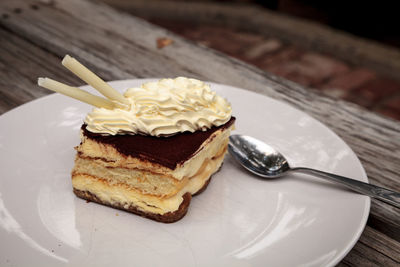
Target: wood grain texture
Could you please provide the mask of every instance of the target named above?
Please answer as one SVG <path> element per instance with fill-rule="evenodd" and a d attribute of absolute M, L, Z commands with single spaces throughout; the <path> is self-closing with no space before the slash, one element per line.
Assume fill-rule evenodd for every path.
<path fill-rule="evenodd" d="M 400 51 L 392 47 L 356 36 L 318 23 L 296 17 L 296 18 L 250 4 L 231 3 L 227 4 L 221 3 L 197 1 L 181 1 L 178 6 L 174 1 L 154 0 L 99 0 L 138 16 L 171 20 L 195 22 L 228 26 L 247 31 L 256 32 L 271 37 L 275 37 L 286 42 L 299 44 L 311 50 L 330 54 L 334 53 L 336 57 L 353 64 L 366 66 L 380 73 L 398 80 L 400 79 Z"/>
<path fill-rule="evenodd" d="M 61 57 L 68 53 L 76 57 L 106 80 L 113 80 L 135 78 L 187 76 L 244 88 L 277 99 L 305 112 L 328 126 L 342 138 L 354 151 L 360 159 L 372 183 L 400 191 L 400 123 L 375 114 L 352 104 L 327 97 L 315 91 L 306 89 L 294 83 L 266 73 L 256 68 L 205 47 L 195 45 L 163 29 L 154 26 L 142 20 L 112 9 L 105 5 L 81 0 L 57 1 L 27 1 L 1 0 L 0 5 L 0 114 L 20 104 L 49 93 L 35 85 L 37 76 L 46 76 L 75 85 L 83 84 L 71 75 L 59 64 Z M 398 252 L 400 237 L 400 210 L 373 200 L 368 226 L 356 246 L 341 263 L 342 266 L 367 265 L 386 265 L 399 264 Z M 172 44 L 161 49 L 157 49 L 157 40 L 160 36 L 174 40 Z"/>
<path fill-rule="evenodd" d="M 52 93 L 49 91 L 37 86 L 37 78 L 46 74 L 50 77 L 59 77 L 60 81 L 73 84 L 78 84 L 82 83 L 73 75 L 65 75 L 69 73 L 60 64 L 61 58 L 47 52 L 40 48 L 0 27 L 0 70 L 2 78 L 0 82 L 0 114 L 10 109 L 37 98 Z"/>
<path fill-rule="evenodd" d="M 364 229 L 364 233 L 361 237 L 359 241 L 348 255 L 342 262 L 343 263 L 352 266 L 399 266 L 400 260 L 399 254 L 400 248 L 399 242 L 392 239 L 368 226 Z"/>

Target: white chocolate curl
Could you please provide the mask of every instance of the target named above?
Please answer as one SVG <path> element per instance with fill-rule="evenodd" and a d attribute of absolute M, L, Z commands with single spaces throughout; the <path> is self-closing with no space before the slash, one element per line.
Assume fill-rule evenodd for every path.
<path fill-rule="evenodd" d="M 201 81 L 194 79 L 179 77 L 175 79 L 163 79 L 157 82 L 151 82 L 143 84 L 140 88 L 131 88 L 126 91 L 124 95 L 129 100 L 129 109 L 116 108 L 111 110 L 103 108 L 95 108 L 89 113 L 85 119 L 87 126 L 87 130 L 92 132 L 112 135 L 121 134 L 139 134 L 155 136 L 169 136 L 178 133 L 187 131 L 192 132 L 199 130 L 205 131 L 213 126 L 219 126 L 228 122 L 231 117 L 231 107 L 229 102 L 211 90 L 209 86 Z"/>

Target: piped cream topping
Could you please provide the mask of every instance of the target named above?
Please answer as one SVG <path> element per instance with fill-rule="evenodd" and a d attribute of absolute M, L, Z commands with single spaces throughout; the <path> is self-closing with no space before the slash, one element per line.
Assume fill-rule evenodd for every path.
<path fill-rule="evenodd" d="M 144 84 L 139 88 L 131 88 L 126 91 L 124 95 L 129 101 L 129 108 L 116 108 L 111 110 L 103 108 L 95 108 L 85 117 L 85 122 L 89 131 L 96 133 L 100 133 L 113 135 L 120 134 L 140 134 L 156 136 L 167 136 L 186 131 L 193 132 L 199 130 L 205 131 L 213 126 L 219 126 L 228 122 L 231 117 L 231 107 L 228 101 L 211 90 L 209 85 L 201 81 L 194 79 L 182 77 L 172 79 L 165 79 L 155 82 L 149 82 Z"/>

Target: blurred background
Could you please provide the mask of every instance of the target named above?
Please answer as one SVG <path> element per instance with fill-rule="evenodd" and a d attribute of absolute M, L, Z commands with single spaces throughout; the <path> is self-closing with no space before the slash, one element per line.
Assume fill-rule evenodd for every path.
<path fill-rule="evenodd" d="M 400 33 L 395 5 L 395 1 L 360 1 L 328 0 L 324 1 L 312 0 L 274 0 L 268 1 L 252 0 L 97 0 L 132 14 L 169 30 L 200 45 L 209 47 L 243 61 L 268 72 L 300 84 L 318 92 L 349 101 L 396 120 L 400 120 Z M 160 49 L 173 39 L 160 44 Z"/>

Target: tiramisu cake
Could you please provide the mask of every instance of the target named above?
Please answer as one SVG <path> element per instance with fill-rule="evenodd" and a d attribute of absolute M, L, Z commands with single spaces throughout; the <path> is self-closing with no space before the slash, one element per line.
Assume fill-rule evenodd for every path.
<path fill-rule="evenodd" d="M 97 108 L 88 114 L 81 129 L 81 144 L 76 148 L 77 154 L 72 174 L 72 184 L 76 195 L 85 199 L 138 214 L 162 222 L 173 222 L 182 218 L 186 213 L 192 196 L 206 188 L 212 175 L 220 168 L 227 150 L 228 138 L 235 120 L 231 115 L 231 107 L 227 101 L 210 90 L 209 86 L 198 80 L 180 77 L 175 79 L 164 79 L 157 82 L 144 83 L 140 88 L 129 88 L 124 95 L 129 101 L 130 109 L 117 108 L 112 110 Z"/>
<path fill-rule="evenodd" d="M 182 218 L 186 213 L 192 197 L 206 188 L 212 175 L 221 167 L 226 152 L 230 132 L 233 128 L 235 119 L 231 115 L 231 107 L 229 103 L 210 89 L 208 85 L 198 80 L 180 77 L 175 79 L 164 79 L 157 82 L 147 82 L 139 88 L 130 88 L 122 95 L 77 61 L 67 55 L 62 64 L 105 96 L 105 98 L 94 95 L 80 89 L 63 84 L 48 78 L 39 78 L 38 85 L 69 96 L 95 106 L 93 110 L 87 115 L 81 128 L 81 144 L 75 148 L 77 152 L 72 173 L 72 184 L 74 193 L 81 198 L 134 213 L 161 222 L 174 222 Z"/>

